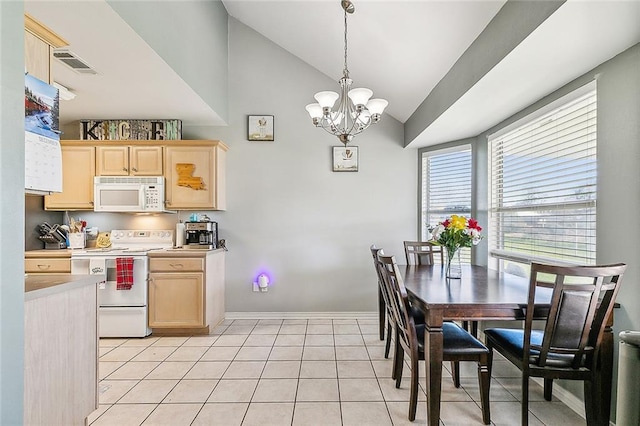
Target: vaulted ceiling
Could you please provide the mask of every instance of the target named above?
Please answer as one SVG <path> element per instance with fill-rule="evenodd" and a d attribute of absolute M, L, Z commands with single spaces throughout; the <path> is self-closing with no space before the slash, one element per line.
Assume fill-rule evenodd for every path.
<path fill-rule="evenodd" d="M 459 93 L 451 103 L 412 138 L 410 146 L 417 147 L 476 135 L 640 41 L 640 1 L 590 1 L 570 0 L 563 4 L 487 72 L 479 76 L 475 84 Z M 76 99 L 61 105 L 61 118 L 65 122 L 86 118 L 142 117 L 141 110 L 148 118 L 167 117 L 182 119 L 184 124 L 225 125 L 221 117 L 192 90 L 105 1 L 45 1 L 25 0 L 25 10 L 66 39 L 75 53 L 99 71 L 99 75 L 92 77 L 78 74 L 56 61 L 53 72 L 57 81 L 77 93 Z M 404 123 L 429 105 L 429 94 L 450 71 L 505 4 L 505 0 L 447 1 L 414 0 L 410 1 L 355 0 L 356 12 L 348 17 L 348 65 L 354 85 L 372 88 L 374 96 L 389 99 L 388 114 Z M 338 0 L 304 1 L 222 0 L 228 14 L 337 81 L 341 75 L 344 61 L 343 11 Z"/>

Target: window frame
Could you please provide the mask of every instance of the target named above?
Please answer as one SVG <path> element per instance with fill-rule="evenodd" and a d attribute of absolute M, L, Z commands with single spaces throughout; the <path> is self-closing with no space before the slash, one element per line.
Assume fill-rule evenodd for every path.
<path fill-rule="evenodd" d="M 458 211 L 436 210 L 433 211 L 448 215 L 457 214 L 467 217 L 473 217 L 475 197 L 475 188 L 476 184 L 475 167 L 474 161 L 475 155 L 474 142 L 467 140 L 424 148 L 418 150 L 418 225 L 419 240 L 426 241 L 431 236 L 426 229 L 426 225 L 436 225 L 425 223 L 429 215 L 428 200 L 428 189 L 425 191 L 424 182 L 426 169 L 425 162 L 429 156 L 433 156 L 465 151 L 469 151 L 470 160 L 469 181 L 470 179 L 469 209 Z M 473 250 L 467 248 L 463 248 L 461 253 L 462 263 L 473 263 Z"/>
<path fill-rule="evenodd" d="M 500 236 L 495 228 L 497 224 L 496 214 L 507 211 L 525 211 L 548 210 L 539 205 L 530 208 L 520 207 L 509 207 L 497 208 L 494 204 L 493 192 L 495 175 L 493 168 L 494 158 L 494 143 L 513 131 L 526 127 L 538 121 L 542 121 L 551 114 L 557 111 L 561 111 L 572 103 L 593 92 L 595 99 L 595 113 L 594 124 L 585 126 L 587 128 L 594 127 L 593 133 L 595 154 L 579 158 L 592 159 L 596 166 L 594 179 L 595 183 L 594 198 L 582 202 L 576 201 L 565 201 L 546 204 L 548 208 L 568 211 L 580 209 L 591 209 L 593 218 L 590 222 L 593 226 L 593 242 L 589 264 L 596 264 L 597 210 L 598 187 L 597 182 L 597 152 L 598 148 L 597 131 L 597 100 L 598 96 L 596 82 L 594 81 L 571 92 L 492 134 L 487 136 L 487 143 L 488 153 L 487 157 L 488 167 L 488 211 L 490 228 L 489 237 L 489 256 L 490 266 L 500 270 L 504 269 L 505 262 L 514 262 L 528 266 L 533 261 L 547 263 L 551 262 L 556 264 L 573 265 L 583 263 L 566 259 L 562 259 L 506 250 L 501 250 L 496 239 Z"/>

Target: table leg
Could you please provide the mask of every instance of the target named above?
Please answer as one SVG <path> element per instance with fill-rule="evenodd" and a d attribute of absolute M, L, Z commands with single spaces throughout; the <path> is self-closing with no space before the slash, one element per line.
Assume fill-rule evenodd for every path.
<path fill-rule="evenodd" d="M 386 308 L 382 293 L 380 286 L 378 286 L 378 298 L 379 320 L 379 339 L 384 340 L 385 332 L 385 328 L 386 320 L 385 322 L 386 314 Z"/>
<path fill-rule="evenodd" d="M 595 386 L 598 400 L 594 402 L 596 406 L 596 415 L 598 419 L 597 425 L 609 425 L 611 404 L 613 367 L 613 350 L 614 340 L 612 330 L 608 325 L 604 331 L 600 350 L 600 354 L 597 381 L 593 386 Z"/>
<path fill-rule="evenodd" d="M 427 400 L 427 425 L 439 426 L 441 391 L 443 352 L 443 342 L 442 319 L 434 319 L 430 318 L 426 319 L 425 342 L 425 366 L 426 378 Z"/>

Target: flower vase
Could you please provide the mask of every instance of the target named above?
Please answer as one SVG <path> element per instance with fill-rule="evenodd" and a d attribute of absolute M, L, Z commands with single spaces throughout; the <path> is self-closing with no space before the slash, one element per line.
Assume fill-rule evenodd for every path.
<path fill-rule="evenodd" d="M 446 270 L 445 273 L 446 278 L 451 279 L 462 279 L 462 269 L 460 257 L 460 249 L 451 249 L 447 248 Z"/>

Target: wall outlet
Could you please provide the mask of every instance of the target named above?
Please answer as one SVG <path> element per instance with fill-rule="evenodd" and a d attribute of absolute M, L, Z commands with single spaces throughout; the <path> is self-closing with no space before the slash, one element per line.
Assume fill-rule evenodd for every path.
<path fill-rule="evenodd" d="M 253 282 L 253 292 L 258 292 L 260 291 L 259 286 L 257 282 Z"/>

